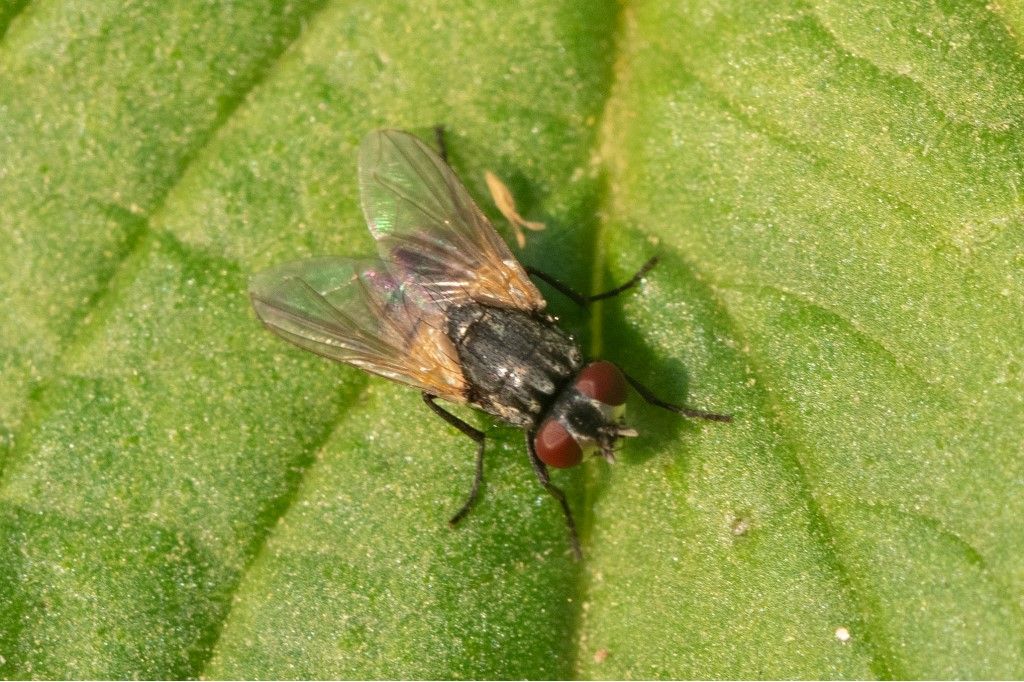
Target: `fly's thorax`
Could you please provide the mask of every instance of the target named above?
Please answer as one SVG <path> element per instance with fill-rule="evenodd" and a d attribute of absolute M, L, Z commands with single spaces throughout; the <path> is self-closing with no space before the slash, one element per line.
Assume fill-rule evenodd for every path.
<path fill-rule="evenodd" d="M 572 337 L 558 328 L 554 319 L 544 314 L 487 306 L 473 303 L 452 307 L 448 312 L 448 334 L 457 352 L 468 387 L 467 401 L 511 424 L 525 428 L 534 428 L 543 414 L 547 413 L 562 389 L 579 371 L 582 364 L 582 356 Z"/>
<path fill-rule="evenodd" d="M 619 437 L 637 435 L 623 424 L 627 391 L 626 379 L 614 364 L 607 362 L 599 361 L 587 365 L 561 392 L 539 425 L 534 442 L 538 457 L 547 464 L 561 468 L 573 466 L 590 454 L 599 452 L 610 461 L 614 460 L 613 447 Z"/>

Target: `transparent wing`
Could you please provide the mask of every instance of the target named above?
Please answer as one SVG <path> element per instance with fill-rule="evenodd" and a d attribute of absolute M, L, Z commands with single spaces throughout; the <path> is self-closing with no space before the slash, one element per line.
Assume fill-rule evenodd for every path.
<path fill-rule="evenodd" d="M 395 272 L 401 272 L 420 283 L 439 305 L 446 306 L 471 300 L 496 306 L 534 311 L 544 308 L 545 301 L 501 238 L 495 231 L 448 165 L 433 151 L 415 136 L 395 130 L 379 130 L 364 137 L 359 154 L 359 176 L 362 206 L 370 231 L 378 242 L 379 253 Z"/>
<path fill-rule="evenodd" d="M 420 389 L 456 402 L 465 402 L 466 386 L 455 350 L 446 334 L 444 311 L 413 283 L 397 281 L 380 260 L 326 257 L 288 263 L 257 274 L 250 281 L 249 293 L 257 315 L 267 327 L 290 342 L 318 354 Z"/>

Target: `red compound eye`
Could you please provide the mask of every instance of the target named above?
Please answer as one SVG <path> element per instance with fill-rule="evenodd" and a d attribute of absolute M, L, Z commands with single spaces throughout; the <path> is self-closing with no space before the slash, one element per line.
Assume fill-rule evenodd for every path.
<path fill-rule="evenodd" d="M 570 433 L 556 419 L 548 419 L 542 425 L 535 437 L 534 443 L 537 456 L 546 464 L 558 468 L 567 468 L 579 464 L 582 459 L 582 450 L 580 446 Z"/>
<path fill-rule="evenodd" d="M 583 395 L 601 402 L 607 405 L 616 407 L 625 404 L 627 395 L 627 381 L 621 371 L 613 363 L 605 361 L 597 361 L 586 366 L 578 375 L 575 381 L 575 386 Z"/>

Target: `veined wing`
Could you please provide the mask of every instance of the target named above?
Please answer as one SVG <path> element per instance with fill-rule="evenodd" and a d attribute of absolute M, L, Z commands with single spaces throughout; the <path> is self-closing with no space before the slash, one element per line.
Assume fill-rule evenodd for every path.
<path fill-rule="evenodd" d="M 359 176 L 362 206 L 370 231 L 377 240 L 380 255 L 395 271 L 404 273 L 421 284 L 441 306 L 474 301 L 500 307 L 537 311 L 546 306 L 543 297 L 447 164 L 425 144 L 413 135 L 396 130 L 380 130 L 368 134 L 363 140 L 359 154 Z"/>
<path fill-rule="evenodd" d="M 249 291 L 257 315 L 267 327 L 290 342 L 318 354 L 420 389 L 455 402 L 465 402 L 466 384 L 459 365 L 457 353 L 446 333 L 444 311 L 413 283 L 399 283 L 380 260 L 325 257 L 288 263 L 257 274 L 251 279 Z"/>

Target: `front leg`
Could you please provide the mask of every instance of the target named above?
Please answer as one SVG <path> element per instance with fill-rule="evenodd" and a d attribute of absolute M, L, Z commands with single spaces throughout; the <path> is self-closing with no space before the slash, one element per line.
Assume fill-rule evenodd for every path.
<path fill-rule="evenodd" d="M 654 395 L 652 391 L 630 375 L 623 373 L 626 379 L 643 399 L 650 404 L 686 417 L 722 422 L 732 422 L 732 415 L 714 413 L 667 402 Z"/>
<path fill-rule="evenodd" d="M 535 431 L 528 431 L 526 435 L 527 446 L 531 464 L 540 483 L 547 491 L 553 497 L 560 503 L 565 517 L 570 543 L 574 558 L 578 561 L 582 559 L 582 554 L 573 515 L 564 492 L 559 488 L 551 483 L 546 465 L 537 456 L 534 445 Z"/>

